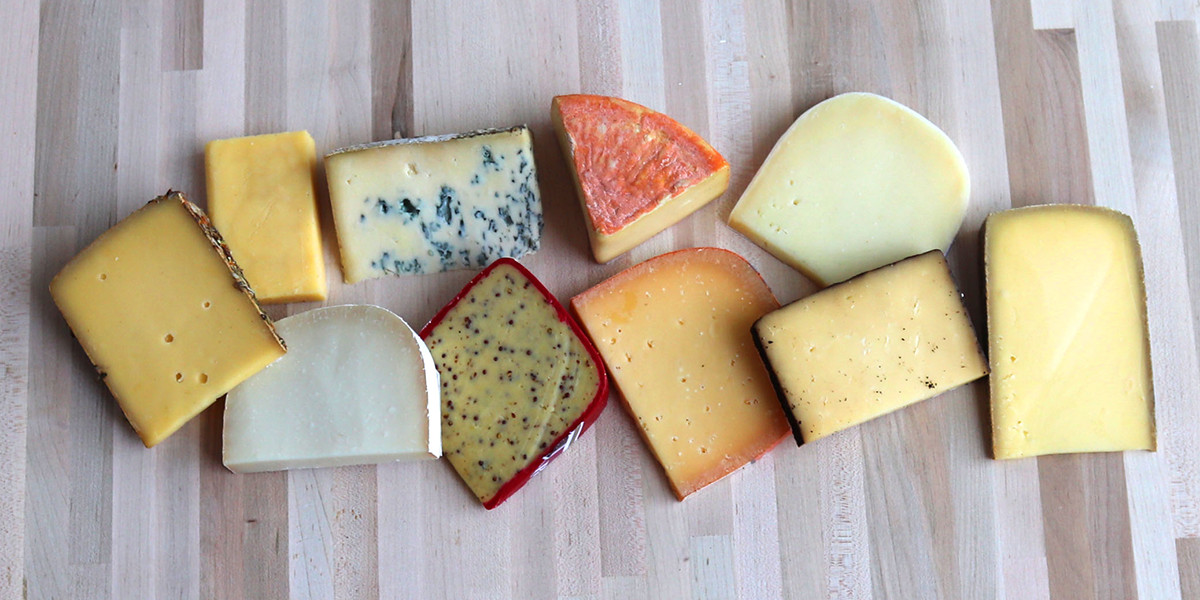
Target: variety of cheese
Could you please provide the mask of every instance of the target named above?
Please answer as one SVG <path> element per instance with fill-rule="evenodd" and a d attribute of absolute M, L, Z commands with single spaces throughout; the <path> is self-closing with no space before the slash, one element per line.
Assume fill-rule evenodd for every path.
<path fill-rule="evenodd" d="M 1140 250 L 1131 219 L 1121 213 L 1093 206 L 1056 205 L 1023 208 L 992 214 L 985 223 L 985 249 L 993 438 L 995 457 L 1001 459 L 1059 453 L 1156 449 L 1152 380 Z"/>
<path fill-rule="evenodd" d="M 602 263 L 609 261 L 683 219 L 724 193 L 731 172 L 728 162 L 698 135 L 669 117 L 640 105 L 617 98 L 580 94 L 554 97 L 552 104 L 552 119 L 572 174 L 588 225 L 589 238 L 595 259 Z"/>
<path fill-rule="evenodd" d="M 517 258 L 537 250 L 544 225 L 530 131 L 524 126 L 510 129 L 387 141 L 342 149 L 327 156 L 325 163 L 345 280 L 348 284 L 387 274 L 416 274 L 482 267 L 501 257 Z"/>
<path fill-rule="evenodd" d="M 865 93 L 849 93 L 826 100 L 801 115 L 777 143 L 731 213 L 729 224 L 784 262 L 825 286 L 932 249 L 947 250 L 960 227 L 968 204 L 969 178 L 962 155 L 945 133 L 916 112 L 887 98 Z"/>
<path fill-rule="evenodd" d="M 790 417 L 797 443 L 810 442 L 936 395 L 987 375 L 987 365 L 957 288 L 941 251 L 936 250 L 875 270 L 816 293 L 763 317 L 753 327 L 755 339 L 769 367 L 781 401 Z"/>
<path fill-rule="evenodd" d="M 734 471 L 770 450 L 787 435 L 788 425 L 773 392 L 769 376 L 754 347 L 750 332 L 753 322 L 780 306 L 757 272 L 738 255 L 717 248 L 695 248 L 659 256 L 627 270 L 574 298 L 571 305 L 599 349 L 630 414 L 634 417 L 647 444 L 664 469 L 679 500 Z"/>
<path fill-rule="evenodd" d="M 254 288 L 259 301 L 266 304 L 306 301 L 325 301 L 327 291 L 323 251 L 313 181 L 316 159 L 314 141 L 306 131 L 211 141 L 206 146 L 205 159 L 209 214 Z"/>
<path fill-rule="evenodd" d="M 441 454 L 440 411 L 437 371 L 426 345 L 401 318 L 377 306 L 349 305 L 315 309 L 277 321 L 276 330 L 290 342 L 288 354 L 233 389 L 226 397 L 223 436 L 223 462 L 233 472 L 251 472 L 438 458 Z"/>
<path fill-rule="evenodd" d="M 216 230 L 201 210 L 176 192 L 157 198 L 104 233 L 66 265 L 51 282 L 50 293 L 92 363 L 147 447 L 155 446 L 222 395 L 285 353 L 285 348 Z"/>
<path fill-rule="evenodd" d="M 447 458 L 468 486 L 490 510 L 501 503 L 577 438 L 599 415 L 607 400 L 607 378 L 595 350 L 560 304 L 523 266 L 511 259 L 501 259 L 473 279 L 421 332 L 429 347 L 441 377 L 442 444 Z"/>

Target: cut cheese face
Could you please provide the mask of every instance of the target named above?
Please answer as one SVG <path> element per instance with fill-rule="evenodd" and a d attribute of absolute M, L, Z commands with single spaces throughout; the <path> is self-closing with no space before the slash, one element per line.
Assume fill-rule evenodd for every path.
<path fill-rule="evenodd" d="M 552 103 L 552 119 L 572 174 L 588 225 L 589 237 L 595 259 L 602 264 L 609 261 L 676 223 L 723 194 L 728 184 L 730 169 L 728 162 L 698 135 L 669 117 L 640 105 L 617 98 L 592 95 L 555 96 Z"/>
<path fill-rule="evenodd" d="M 769 376 L 754 347 L 750 332 L 753 322 L 780 306 L 757 272 L 738 255 L 717 248 L 695 248 L 659 256 L 627 270 L 574 298 L 571 305 L 602 354 L 630 414 L 634 417 L 647 444 L 664 469 L 673 490 L 680 500 L 751 462 L 778 444 L 788 431 L 788 423 L 774 395 Z"/>
<path fill-rule="evenodd" d="M 345 280 L 348 284 L 385 275 L 423 274 L 459 269 L 481 268 L 502 257 L 516 258 L 537 251 L 544 223 L 530 131 L 523 126 L 510 129 L 379 142 L 339 150 L 326 156 L 325 165 Z"/>
<path fill-rule="evenodd" d="M 499 505 L 581 435 L 601 413 L 607 401 L 607 378 L 595 350 L 555 298 L 518 262 L 504 258 L 483 271 L 422 330 L 441 377 L 442 442 L 445 455 L 466 484 L 489 510 Z"/>
<path fill-rule="evenodd" d="M 731 213 L 729 224 L 782 261 L 799 270 L 819 285 L 828 286 L 859 274 L 934 249 L 947 250 L 962 224 L 970 191 L 969 177 L 963 158 L 949 137 L 920 114 L 887 98 L 867 93 L 848 93 L 826 100 L 801 115 L 774 147 Z"/>
<path fill-rule="evenodd" d="M 377 306 L 348 305 L 316 309 L 280 320 L 276 329 L 290 341 L 288 354 L 233 389 L 226 398 L 223 435 L 223 462 L 233 472 L 254 472 L 439 458 L 441 451 L 439 386 L 437 371 L 426 345 L 400 317 Z"/>
<path fill-rule="evenodd" d="M 171 193 L 147 204 L 95 240 L 59 272 L 50 285 L 51 295 L 92 363 L 147 447 L 158 444 L 225 393 L 284 354 L 285 348 L 208 218 L 180 193 Z"/>
<path fill-rule="evenodd" d="M 985 223 L 985 249 L 994 457 L 1001 459 L 1061 453 L 1156 449 L 1155 422 L 1145 297 L 1140 250 L 1131 219 L 1119 212 L 1091 206 L 1055 205 L 1023 208 L 992 214 Z"/>
<path fill-rule="evenodd" d="M 755 339 L 768 365 L 791 420 L 797 444 L 808 443 L 955 388 L 987 374 L 987 365 L 961 298 L 941 251 L 932 251 L 865 274 L 819 292 L 763 317 L 754 327 Z"/>
<path fill-rule="evenodd" d="M 316 159 L 314 141 L 306 131 L 301 131 L 212 141 L 207 144 L 205 154 L 209 214 L 254 288 L 259 301 L 265 304 L 326 300 L 327 289 L 323 252 L 313 180 Z"/>

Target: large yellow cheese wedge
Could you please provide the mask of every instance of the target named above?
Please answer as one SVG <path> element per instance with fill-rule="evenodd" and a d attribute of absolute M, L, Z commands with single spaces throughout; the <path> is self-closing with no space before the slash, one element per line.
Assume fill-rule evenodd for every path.
<path fill-rule="evenodd" d="M 823 287 L 933 249 L 947 250 L 960 228 L 968 202 L 969 178 L 963 158 L 949 137 L 920 114 L 890 99 L 867 93 L 848 93 L 828 99 L 802 114 L 779 140 L 731 213 L 729 225 Z"/>
<path fill-rule="evenodd" d="M 254 288 L 259 301 L 267 304 L 306 301 L 325 301 L 327 286 L 313 177 L 316 160 L 314 140 L 304 131 L 210 141 L 205 148 L 209 214 Z"/>
<path fill-rule="evenodd" d="M 571 304 L 607 365 L 629 413 L 635 418 L 644 439 L 665 471 L 672 489 L 680 500 L 753 461 L 774 447 L 788 434 L 788 423 L 773 392 L 768 374 L 754 347 L 749 328 L 758 318 L 780 305 L 753 267 L 737 254 L 714 248 L 692 248 L 656 257 L 622 272 L 574 298 Z"/>
<path fill-rule="evenodd" d="M 1091 206 L 1054 205 L 1023 208 L 992 214 L 985 223 L 985 242 L 993 439 L 996 459 L 1060 453 L 1156 449 L 1152 382 L 1141 255 L 1131 219 L 1119 212 Z"/>
<path fill-rule="evenodd" d="M 225 393 L 284 354 L 285 348 L 209 219 L 178 192 L 158 198 L 114 226 L 76 256 L 51 282 L 51 295 L 100 376 L 147 447 L 156 445 Z"/>
<path fill-rule="evenodd" d="M 941 252 L 935 250 L 862 275 L 816 293 L 763 317 L 754 327 L 755 338 L 771 370 L 792 423 L 797 443 L 807 443 L 923 400 L 986 375 L 988 367 L 957 288 Z"/>

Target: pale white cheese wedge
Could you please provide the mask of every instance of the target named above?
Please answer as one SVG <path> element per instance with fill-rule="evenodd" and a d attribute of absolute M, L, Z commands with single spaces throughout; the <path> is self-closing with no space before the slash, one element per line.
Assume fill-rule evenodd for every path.
<path fill-rule="evenodd" d="M 935 249 L 947 251 L 961 226 L 968 204 L 970 185 L 965 161 L 951 139 L 930 121 L 909 108 L 887 98 L 867 93 L 847 93 L 829 99 L 804 112 L 779 140 L 731 212 L 729 224 L 782 261 L 799 270 L 819 285 L 829 286 L 868 271 Z"/>
<path fill-rule="evenodd" d="M 398 316 L 378 306 L 347 305 L 316 309 L 277 321 L 275 326 L 288 345 L 288 353 L 228 393 L 224 414 L 223 463 L 235 473 L 376 463 L 398 460 L 437 459 L 441 454 L 439 375 L 424 341 Z"/>

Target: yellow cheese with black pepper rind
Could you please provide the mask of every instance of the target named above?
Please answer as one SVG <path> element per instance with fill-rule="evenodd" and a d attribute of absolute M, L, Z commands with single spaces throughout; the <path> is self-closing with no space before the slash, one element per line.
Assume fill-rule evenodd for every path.
<path fill-rule="evenodd" d="M 441 379 L 443 454 L 488 510 L 500 504 L 564 449 L 598 417 L 607 400 L 607 378 L 595 349 L 556 299 L 518 262 L 501 258 L 478 276 L 420 332 L 431 351 Z"/>
<path fill-rule="evenodd" d="M 202 211 L 179 193 L 168 193 L 127 217 L 78 254 L 50 283 L 51 295 L 88 356 L 147 447 L 156 445 L 225 393 L 284 354 L 286 348 L 260 307 L 223 241 Z"/>
<path fill-rule="evenodd" d="M 766 315 L 753 326 L 756 342 L 768 364 L 798 444 L 811 442 L 955 388 L 986 375 L 989 370 L 960 294 L 941 251 L 934 250 L 869 272 L 819 292 Z"/>

